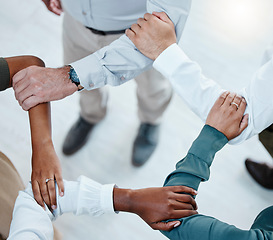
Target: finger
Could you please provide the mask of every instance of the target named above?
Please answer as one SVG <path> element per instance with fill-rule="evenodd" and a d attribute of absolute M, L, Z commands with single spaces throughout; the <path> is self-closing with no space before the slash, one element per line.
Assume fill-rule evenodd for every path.
<path fill-rule="evenodd" d="M 238 114 L 239 114 L 243 115 L 245 111 L 247 104 L 245 99 L 243 97 L 242 100 L 238 110 Z"/>
<path fill-rule="evenodd" d="M 221 105 L 224 107 L 230 107 L 231 103 L 233 100 L 236 94 L 234 93 L 229 93 L 225 100 L 225 102 Z"/>
<path fill-rule="evenodd" d="M 50 201 L 48 191 L 46 184 L 45 179 L 42 179 L 39 183 L 41 193 L 43 200 L 46 204 L 49 207 L 47 208 L 51 208 L 50 203 Z"/>
<path fill-rule="evenodd" d="M 22 92 L 23 91 L 29 87 L 30 83 L 29 81 L 21 81 L 17 83 L 14 87 L 14 91 L 16 100 L 18 100 L 20 95 Z"/>
<path fill-rule="evenodd" d="M 13 88 L 16 88 L 16 86 L 21 80 L 25 78 L 27 74 L 27 70 L 25 69 L 24 69 L 20 71 L 15 74 L 12 79 L 13 84 Z"/>
<path fill-rule="evenodd" d="M 215 106 L 219 107 L 223 105 L 227 97 L 230 93 L 229 91 L 226 91 L 222 93 L 215 102 L 214 106 Z"/>
<path fill-rule="evenodd" d="M 136 35 L 135 32 L 130 29 L 126 29 L 125 33 L 127 37 L 131 40 L 133 40 Z"/>
<path fill-rule="evenodd" d="M 29 89 L 27 85 L 26 88 L 21 91 L 17 93 L 15 93 L 15 96 L 20 105 L 21 107 L 22 105 L 25 100 L 33 95 L 33 93 L 31 93 L 30 94 Z"/>
<path fill-rule="evenodd" d="M 149 13 L 147 13 L 144 15 L 144 19 L 148 21 L 150 19 L 154 16 L 153 15 Z"/>
<path fill-rule="evenodd" d="M 55 175 L 55 178 L 58 186 L 59 192 L 59 194 L 61 197 L 64 196 L 64 184 L 63 179 L 61 175 L 62 174 L 59 174 Z"/>
<path fill-rule="evenodd" d="M 141 27 L 143 26 L 143 24 L 147 22 L 144 18 L 140 18 L 137 20 L 137 24 Z"/>
<path fill-rule="evenodd" d="M 247 114 L 245 115 L 244 116 L 240 124 L 239 130 L 239 134 L 241 134 L 248 125 L 248 123 L 249 115 Z"/>
<path fill-rule="evenodd" d="M 187 217 L 198 214 L 199 213 L 195 210 L 175 210 L 173 214 L 172 215 L 173 217 L 171 218 L 177 219 Z"/>
<path fill-rule="evenodd" d="M 198 193 L 197 191 L 192 188 L 185 186 L 173 186 L 169 187 L 171 191 L 175 192 L 176 193 L 188 193 L 192 195 L 197 195 Z"/>
<path fill-rule="evenodd" d="M 172 22 L 168 16 L 165 12 L 153 12 L 152 14 L 161 20 L 167 23 L 172 23 Z"/>
<path fill-rule="evenodd" d="M 139 31 L 140 29 L 140 26 L 137 24 L 133 24 L 131 27 L 131 30 L 135 32 L 136 35 Z"/>
<path fill-rule="evenodd" d="M 39 183 L 35 180 L 33 180 L 31 181 L 32 185 L 32 189 L 34 197 L 37 203 L 45 210 L 44 202 L 43 201 L 40 190 Z"/>
<path fill-rule="evenodd" d="M 194 209 L 196 210 L 197 209 L 197 205 L 195 200 L 194 199 L 194 198 L 189 195 L 183 194 L 176 194 L 175 197 L 176 201 L 184 203 L 186 203 L 190 204 L 193 208 Z"/>
<path fill-rule="evenodd" d="M 30 108 L 34 107 L 40 103 L 42 103 L 37 96 L 31 96 L 29 97 L 23 101 L 21 107 L 26 111 L 28 111 Z"/>
<path fill-rule="evenodd" d="M 231 107 L 235 108 L 236 112 L 238 110 L 242 100 L 242 97 L 236 94 L 231 104 Z"/>
<path fill-rule="evenodd" d="M 51 209 L 55 210 L 57 208 L 56 195 L 55 184 L 54 177 L 50 177 L 54 180 L 49 180 L 47 183 L 47 189 L 49 194 L 50 204 Z"/>
<path fill-rule="evenodd" d="M 171 231 L 174 228 L 178 227 L 181 223 L 180 221 L 172 221 L 170 222 L 159 222 L 151 224 L 151 227 L 155 230 L 167 231 Z"/>

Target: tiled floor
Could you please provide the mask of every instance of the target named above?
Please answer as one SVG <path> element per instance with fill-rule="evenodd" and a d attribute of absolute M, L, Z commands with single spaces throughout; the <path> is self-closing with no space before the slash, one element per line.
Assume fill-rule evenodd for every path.
<path fill-rule="evenodd" d="M 185 155 L 192 142 L 202 127 L 202 123 L 187 107 L 176 94 L 163 119 L 159 146 L 149 161 L 144 167 L 137 169 L 130 164 L 132 145 L 139 123 L 137 117 L 137 103 L 134 92 L 136 84 L 132 81 L 124 85 L 116 88 L 109 87 L 110 93 L 108 115 L 95 129 L 86 146 L 78 153 L 70 157 L 65 157 L 61 151 L 63 139 L 70 126 L 78 117 L 79 107 L 77 94 L 61 101 L 52 103 L 53 136 L 57 153 L 62 163 L 64 178 L 72 180 L 83 174 L 103 183 L 115 183 L 121 187 L 137 187 L 160 186 L 169 172 L 173 170 L 176 162 Z M 273 3 L 269 0 L 244 0 L 193 0 L 192 11 L 181 42 L 183 48 L 190 57 L 201 65 L 206 75 L 216 80 L 228 89 L 237 90 L 246 85 L 259 65 L 263 52 L 268 44 L 273 41 Z M 251 157 L 271 162 L 270 157 L 259 142 L 256 136 L 239 146 L 226 146 L 216 157 L 211 170 L 211 180 L 201 185 L 198 198 L 199 212 L 213 216 L 242 228 L 247 229 L 259 211 L 272 204 L 273 192 L 262 189 L 249 177 L 244 167 L 244 158 Z M 41 1 L 31 0 L 26 1 L 10 0 L 0 2 L 0 21 L 1 43 L 0 56 L 8 56 L 26 54 L 34 54 L 45 60 L 47 66 L 53 67 L 62 66 L 61 23 L 62 19 L 46 11 Z M 87 216 L 77 217 L 70 215 L 62 216 L 56 223 L 66 239 L 120 239 L 166 239 L 159 232 L 153 231 L 135 215 L 121 213 L 117 215 L 92 218 Z M 14 98 L 12 89 L 0 94 L 0 112 L 1 126 L 0 150 L 10 157 L 19 171 L 25 183 L 30 180 L 30 166 L 31 152 L 29 130 L 27 113 L 21 110 Z"/>

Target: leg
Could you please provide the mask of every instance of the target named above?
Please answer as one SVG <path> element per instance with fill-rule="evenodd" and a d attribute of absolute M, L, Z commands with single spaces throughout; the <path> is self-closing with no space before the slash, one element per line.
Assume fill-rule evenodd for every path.
<path fill-rule="evenodd" d="M 133 165 L 138 166 L 142 166 L 150 157 L 156 148 L 159 137 L 159 128 L 158 124 L 160 123 L 162 116 L 167 107 L 170 102 L 172 95 L 172 89 L 170 84 L 168 80 L 163 77 L 160 73 L 153 69 L 145 72 L 136 78 L 137 86 L 138 110 L 138 114 L 141 124 L 138 134 L 134 143 L 132 161 Z"/>
<path fill-rule="evenodd" d="M 268 165 L 269 164 L 262 163 L 258 163 L 250 159 L 247 159 L 245 163 L 248 171 L 253 178 L 262 186 L 268 189 L 273 189 L 273 167 Z M 273 124 L 267 128 L 259 134 L 259 139 L 270 155 L 273 157 Z"/>
<path fill-rule="evenodd" d="M 105 117 L 106 113 L 108 95 L 106 88 L 103 88 L 90 91 L 84 91 L 80 93 L 80 117 L 70 130 L 67 135 L 64 142 L 63 149 L 64 154 L 69 155 L 74 153 L 80 149 L 86 143 L 94 125 Z M 64 59 L 65 65 L 91 54 L 101 48 L 109 44 L 121 35 L 112 35 L 102 36 L 93 33 L 67 13 L 65 12 L 63 26 L 63 37 Z"/>

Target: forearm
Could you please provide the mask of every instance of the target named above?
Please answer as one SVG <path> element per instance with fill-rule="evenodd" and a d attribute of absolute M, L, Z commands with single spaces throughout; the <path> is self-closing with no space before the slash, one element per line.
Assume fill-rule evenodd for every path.
<path fill-rule="evenodd" d="M 45 144 L 49 145 L 53 147 L 53 145 L 51 137 L 51 118 L 50 103 L 43 103 L 29 110 L 29 117 L 31 132 L 32 147 L 33 151 L 39 151 L 39 148 L 41 148 L 45 146 Z"/>
<path fill-rule="evenodd" d="M 124 34 L 123 36 L 108 46 L 101 49 L 95 53 L 71 64 L 76 71 L 80 79 L 81 85 L 85 87 L 85 89 L 90 90 L 101 87 L 107 84 L 115 86 L 125 83 L 125 82 L 134 78 L 138 75 L 152 66 L 152 61 L 139 52 L 131 41 Z M 147 3 L 147 8 L 148 12 L 157 11 L 165 11 L 175 24 L 177 33 L 177 39 L 180 39 L 182 33 L 190 10 L 191 0 L 182 1 L 178 0 L 166 1 L 168 0 L 149 0 Z"/>
<path fill-rule="evenodd" d="M 182 98 L 195 114 L 201 118 L 203 122 L 205 122 L 209 112 L 218 97 L 224 90 L 215 81 L 204 76 L 200 67 L 197 63 L 191 60 L 178 45 L 174 44 L 161 53 L 161 54 L 156 60 L 153 65 L 155 69 L 162 73 L 165 77 L 169 79 L 174 89 L 178 94 Z M 237 137 L 228 142 L 231 144 L 237 144 L 242 142 L 256 134 L 268 126 L 273 122 L 273 108 L 271 102 L 270 93 L 266 100 L 263 104 L 257 96 L 265 98 L 267 97 L 262 94 L 262 90 L 269 92 L 270 87 L 272 80 L 267 86 L 260 87 L 257 77 L 250 83 L 250 86 L 238 93 L 246 98 L 247 106 L 244 114 L 249 114 L 248 127 Z M 264 71 L 268 72 L 273 71 L 268 65 Z M 271 74 L 267 74 L 266 82 L 269 82 Z M 260 93 L 256 94 L 254 93 L 260 89 Z"/>
<path fill-rule="evenodd" d="M 202 130 L 200 134 L 197 138 L 193 143 L 185 158 L 178 162 L 176 166 L 176 170 L 171 173 L 165 180 L 164 186 L 170 186 L 181 185 L 190 187 L 197 190 L 201 181 L 207 181 L 209 178 L 210 171 L 209 169 L 216 153 L 218 151 L 228 142 L 227 138 L 220 132 L 214 128 L 207 125 L 205 125 Z"/>
<path fill-rule="evenodd" d="M 8 239 L 13 240 L 30 239 L 49 240 L 53 240 L 53 229 L 51 221 L 53 217 L 49 210 L 45 211 L 38 205 L 34 199 L 32 192 L 30 183 L 25 191 L 20 191 L 15 204 L 13 212 L 13 218 L 11 223 L 9 237 Z"/>
<path fill-rule="evenodd" d="M 198 215 L 193 216 L 182 219 L 180 219 L 181 225 L 169 232 L 162 232 L 165 236 L 172 240 L 201 240 L 199 239 L 206 240 L 231 240 L 229 239 L 236 240 L 272 240 L 271 232 L 264 232 L 259 229 L 243 230 L 239 229 L 232 225 L 227 224 L 216 219 L 215 218 L 198 214 Z"/>
<path fill-rule="evenodd" d="M 186 157 L 177 164 L 176 170 L 169 175 L 165 181 L 164 186 L 175 185 L 184 185 L 189 186 L 197 190 L 201 181 L 206 181 L 209 177 L 209 169 L 212 163 L 215 153 L 221 149 L 227 142 L 227 140 L 225 136 L 217 130 L 206 125 L 201 132 L 199 136 L 192 145 Z M 259 230 L 244 231 L 211 217 L 200 215 L 197 215 L 180 219 L 181 225 L 169 232 L 161 232 L 170 239 L 175 240 L 197 240 L 201 239 L 206 240 L 212 240 L 217 239 L 226 240 L 230 239 L 237 240 L 246 240 L 271 239 L 269 238 L 265 238 L 263 233 Z"/>

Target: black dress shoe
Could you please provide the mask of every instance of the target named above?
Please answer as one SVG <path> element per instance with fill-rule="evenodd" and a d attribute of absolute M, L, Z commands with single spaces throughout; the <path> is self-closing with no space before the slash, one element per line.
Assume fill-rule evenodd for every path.
<path fill-rule="evenodd" d="M 133 148 L 132 163 L 135 166 L 141 166 L 145 163 L 146 163 L 154 151 L 157 145 L 159 137 L 159 126 L 145 123 L 141 123 L 138 134 L 135 140 Z"/>
<path fill-rule="evenodd" d="M 71 155 L 78 151 L 78 150 L 84 146 L 87 141 L 88 137 L 91 132 L 91 131 L 94 126 L 94 124 L 91 124 L 86 121 L 81 117 L 80 116 L 76 123 L 72 126 L 67 135 L 64 141 L 63 148 L 63 153 L 66 155 Z"/>
<path fill-rule="evenodd" d="M 273 189 L 273 168 L 268 165 L 265 163 L 259 163 L 255 162 L 250 159 L 246 159 L 245 164 L 247 169 L 250 174 L 256 181 L 258 183 L 265 188 L 269 189 Z"/>

